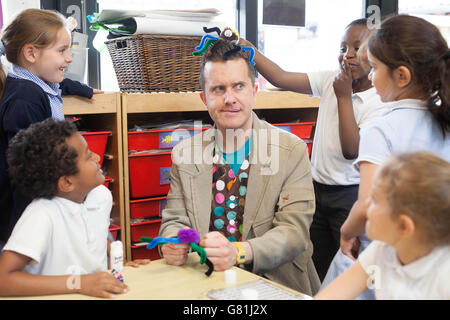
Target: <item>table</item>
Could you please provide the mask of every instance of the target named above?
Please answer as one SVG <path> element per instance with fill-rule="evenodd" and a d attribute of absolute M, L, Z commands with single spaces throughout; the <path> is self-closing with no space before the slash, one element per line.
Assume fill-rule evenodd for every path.
<path fill-rule="evenodd" d="M 186 264 L 182 266 L 175 266 L 169 265 L 162 259 L 152 261 L 147 265 L 142 265 L 138 268 L 128 267 L 124 267 L 124 280 L 129 288 L 129 293 L 116 295 L 115 300 L 209 300 L 210 298 L 206 296 L 206 292 L 215 289 L 221 289 L 236 286 L 261 279 L 261 277 L 237 267 L 232 267 L 236 272 L 236 282 L 228 285 L 225 281 L 224 272 L 220 272 L 214 271 L 209 278 L 204 274 L 209 267 L 199 264 L 199 257 L 197 253 L 190 253 Z M 82 300 L 101 299 L 79 294 L 65 294 L 58 295 L 5 298 L 8 300 L 26 300 L 30 299 L 35 300 Z M 297 294 L 301 293 L 281 285 L 277 284 L 280 287 Z"/>

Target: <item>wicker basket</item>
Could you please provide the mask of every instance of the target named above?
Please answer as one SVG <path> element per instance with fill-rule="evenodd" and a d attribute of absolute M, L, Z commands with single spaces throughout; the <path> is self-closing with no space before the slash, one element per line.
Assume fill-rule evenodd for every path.
<path fill-rule="evenodd" d="M 195 50 L 195 46 L 199 45 L 202 37 L 191 36 L 150 35 L 136 35 L 132 36 L 122 37 L 111 40 L 105 42 L 110 53 L 121 92 L 169 92 L 200 91 L 199 74 L 201 57 L 196 57 L 191 54 Z"/>

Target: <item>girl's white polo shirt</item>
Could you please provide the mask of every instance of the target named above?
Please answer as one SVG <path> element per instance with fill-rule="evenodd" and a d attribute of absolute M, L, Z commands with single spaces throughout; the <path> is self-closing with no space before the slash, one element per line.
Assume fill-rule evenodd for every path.
<path fill-rule="evenodd" d="M 429 254 L 411 263 L 404 265 L 398 259 L 395 248 L 385 243 L 378 241 L 373 241 L 364 251 L 360 253 L 358 260 L 366 272 L 374 282 L 373 284 L 375 291 L 376 299 L 381 300 L 390 300 L 394 299 L 409 300 L 439 299 L 450 300 L 450 279 L 449 275 L 450 267 L 450 246 L 437 247 Z"/>
<path fill-rule="evenodd" d="M 31 262 L 25 267 L 24 271 L 31 274 L 50 275 L 81 274 L 90 273 L 107 270 L 107 243 L 108 229 L 110 222 L 110 213 L 112 206 L 112 194 L 105 186 L 101 185 L 91 191 L 84 202 L 80 204 L 61 197 L 55 197 L 51 200 L 45 199 L 35 199 L 26 209 L 17 223 L 7 243 L 3 249 L 16 252 L 31 258 Z"/>
<path fill-rule="evenodd" d="M 313 95 L 314 96 L 320 97 L 320 101 L 311 158 L 312 170 L 312 178 L 317 182 L 328 185 L 350 185 L 359 184 L 359 173 L 352 166 L 352 160 L 345 159 L 343 155 L 339 135 L 339 120 L 337 99 L 333 87 L 333 81 L 340 71 L 324 71 L 307 73 Z M 381 101 L 375 89 L 375 88 L 360 92 L 352 95 L 353 108 L 356 122 L 360 128 L 371 120 L 379 117 L 388 110 Z"/>
<path fill-rule="evenodd" d="M 359 156 L 354 162 L 354 168 L 359 171 L 359 162 L 366 161 L 380 166 L 389 156 L 395 153 L 421 151 L 430 152 L 450 162 L 450 135 L 447 133 L 444 139 L 440 126 L 426 106 L 426 101 L 415 99 L 404 99 L 391 102 L 385 104 L 390 110 L 380 118 L 371 122 L 360 131 L 360 139 Z"/>

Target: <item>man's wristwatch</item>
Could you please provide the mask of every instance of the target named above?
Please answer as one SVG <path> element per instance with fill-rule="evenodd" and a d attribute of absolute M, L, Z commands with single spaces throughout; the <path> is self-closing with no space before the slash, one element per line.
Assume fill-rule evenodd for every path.
<path fill-rule="evenodd" d="M 237 260 L 237 264 L 241 264 L 245 263 L 246 259 L 246 252 L 242 245 L 238 242 L 232 242 L 236 247 L 238 251 L 237 257 L 236 262 Z"/>

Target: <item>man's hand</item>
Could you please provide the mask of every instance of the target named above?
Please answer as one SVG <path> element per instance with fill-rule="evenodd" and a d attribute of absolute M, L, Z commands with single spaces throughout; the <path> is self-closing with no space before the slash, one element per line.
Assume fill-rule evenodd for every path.
<path fill-rule="evenodd" d="M 334 80 L 333 85 L 334 90 L 337 98 L 351 98 L 352 92 L 352 81 L 353 81 L 350 67 L 344 57 L 343 65 L 344 63 L 343 67 L 341 64 L 341 70 Z"/>
<path fill-rule="evenodd" d="M 190 249 L 190 248 L 189 244 L 183 244 L 167 243 L 163 245 L 162 244 L 161 250 L 163 254 L 163 256 L 167 263 L 171 265 L 176 265 L 178 266 L 186 264 L 188 253 Z M 172 236 L 167 236 L 170 237 Z"/>
<path fill-rule="evenodd" d="M 206 252 L 208 259 L 213 263 L 215 271 L 223 271 L 233 267 L 236 263 L 238 251 L 236 247 L 226 238 L 220 232 L 215 231 L 206 234 L 200 242 L 200 246 L 204 248 Z"/>
<path fill-rule="evenodd" d="M 128 292 L 128 286 L 118 280 L 111 274 L 107 272 L 100 272 L 96 273 L 83 275 L 81 277 L 80 293 L 85 295 L 103 298 L 114 298 L 114 294 L 122 294 Z"/>

